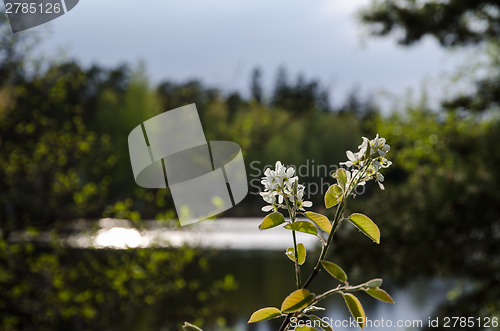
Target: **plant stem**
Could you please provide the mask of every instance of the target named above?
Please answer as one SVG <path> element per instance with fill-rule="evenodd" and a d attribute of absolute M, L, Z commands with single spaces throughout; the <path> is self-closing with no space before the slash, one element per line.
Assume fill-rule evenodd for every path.
<path fill-rule="evenodd" d="M 341 216 L 343 212 L 345 204 L 345 197 L 337 208 L 333 224 L 332 229 L 329 235 L 326 246 L 322 250 L 319 258 L 317 263 L 315 267 L 306 281 L 301 288 L 306 289 L 312 281 L 317 275 L 321 269 L 321 261 L 325 257 L 332 240 L 334 233 L 338 226 L 340 222 Z M 279 330 L 282 331 L 286 330 L 289 324 L 292 315 L 290 312 L 285 318 Z"/>
<path fill-rule="evenodd" d="M 345 200 L 341 200 L 343 201 L 338 205 L 334 219 L 332 229 L 327 240 L 326 245 L 322 250 L 315 267 L 306 281 L 303 286 L 303 288 L 307 288 L 312 281 L 317 275 L 321 269 L 321 260 L 325 260 L 324 259 L 332 242 L 333 236 L 337 228 L 340 223 L 341 216 L 344 210 L 345 206 Z"/>
<path fill-rule="evenodd" d="M 296 283 L 297 289 L 301 289 L 300 267 L 299 263 L 298 262 L 298 253 L 296 235 L 296 231 L 292 230 L 293 243 L 294 245 L 295 269 Z M 292 224 L 295 221 L 296 217 L 296 200 L 293 207 L 293 209 L 291 208 L 288 200 L 286 195 L 283 189 L 282 194 L 283 192 L 283 197 L 286 203 L 286 204 Z"/>
<path fill-rule="evenodd" d="M 362 289 L 365 285 L 366 284 L 359 284 L 361 285 L 353 286 L 340 286 L 340 284 L 337 288 L 329 290 L 317 296 L 313 304 L 316 303 L 332 294 L 344 291 L 358 291 Z"/>
<path fill-rule="evenodd" d="M 298 252 L 296 240 L 296 234 L 294 230 L 292 230 L 292 232 L 294 247 L 295 261 L 296 281 L 297 289 L 300 289 L 301 287 L 300 271 L 300 267 L 298 261 Z"/>
<path fill-rule="evenodd" d="M 328 237 L 326 244 L 322 249 L 321 253 L 319 257 L 316 265 L 308 278 L 303 285 L 302 288 L 305 289 L 309 286 L 313 279 L 317 276 L 320 271 L 322 266 L 321 261 L 325 258 L 333 240 L 334 234 L 339 225 L 342 218 L 342 215 L 345 209 L 346 202 L 348 198 L 351 194 L 351 189 L 356 188 L 360 181 L 362 177 L 363 178 L 372 162 L 370 159 L 359 172 L 360 174 L 355 182 L 353 177 L 350 184 L 345 190 L 345 194 L 342 200 L 337 207 L 333 222 L 332 228 Z M 287 330 L 292 314 L 287 314 L 287 315 L 281 326 L 279 330 L 282 331 Z M 317 297 L 321 299 L 329 295 L 341 291 L 337 288 L 326 292 Z M 355 287 L 350 287 L 348 288 L 344 287 L 339 289 L 344 289 L 355 290 Z M 296 257 L 297 259 L 297 251 L 295 250 Z M 297 284 L 301 283 L 298 280 Z"/>

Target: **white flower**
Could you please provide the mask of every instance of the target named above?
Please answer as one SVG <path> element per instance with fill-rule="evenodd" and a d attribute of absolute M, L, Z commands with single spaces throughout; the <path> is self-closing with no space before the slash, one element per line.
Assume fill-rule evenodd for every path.
<path fill-rule="evenodd" d="M 360 160 L 363 158 L 364 154 L 364 151 L 362 154 L 361 151 L 357 153 L 353 153 L 353 152 L 349 150 L 345 152 L 348 159 L 349 160 L 345 162 L 341 162 L 340 165 L 344 165 L 347 167 L 358 166 L 362 166 L 363 162 Z"/>
<path fill-rule="evenodd" d="M 262 208 L 263 211 L 277 210 L 279 208 L 284 208 L 283 203 L 285 199 L 297 204 L 295 207 L 303 210 L 302 207 L 308 207 L 312 205 L 312 203 L 308 201 L 302 201 L 305 186 L 298 184 L 298 178 L 295 174 L 295 169 L 292 167 L 286 167 L 278 160 L 275 165 L 275 169 L 273 170 L 269 168 L 265 170 L 264 175 L 261 182 L 264 187 L 264 192 L 259 193 L 269 205 Z"/>
<path fill-rule="evenodd" d="M 372 155 L 378 152 L 379 156 L 384 157 L 386 154 L 390 149 L 390 145 L 386 144 L 386 139 L 381 137 L 380 136 L 380 139 L 378 133 L 375 138 L 370 141 L 370 147 L 371 149 L 370 154 Z"/>
<path fill-rule="evenodd" d="M 263 197 L 264 201 L 270 204 L 274 204 L 276 202 L 276 198 L 277 192 L 273 191 L 266 191 L 264 192 L 260 192 L 260 195 Z"/>
<path fill-rule="evenodd" d="M 364 137 L 362 137 L 363 141 L 363 143 L 358 146 L 360 156 L 363 156 L 366 152 L 370 144 L 370 140 L 368 138 Z"/>
<path fill-rule="evenodd" d="M 303 201 L 304 192 L 305 190 L 305 186 L 299 184 L 298 187 L 296 199 L 297 203 L 297 209 L 300 210 L 304 210 L 304 207 L 308 208 L 312 206 L 312 202 L 310 201 Z"/>
<path fill-rule="evenodd" d="M 358 147 L 359 151 L 355 153 L 348 151 L 346 153 L 348 161 L 339 164 L 349 167 L 354 167 L 356 168 L 350 171 L 346 170 L 346 189 L 350 189 L 351 193 L 356 187 L 352 184 L 354 183 L 358 186 L 363 185 L 368 181 L 375 178 L 380 188 L 383 190 L 384 188 L 383 184 L 384 178 L 380 171 L 382 169 L 387 168 L 393 163 L 385 157 L 390 149 L 390 145 L 386 144 L 386 139 L 381 137 L 377 133 L 376 137 L 371 140 L 363 136 L 363 142 Z"/>

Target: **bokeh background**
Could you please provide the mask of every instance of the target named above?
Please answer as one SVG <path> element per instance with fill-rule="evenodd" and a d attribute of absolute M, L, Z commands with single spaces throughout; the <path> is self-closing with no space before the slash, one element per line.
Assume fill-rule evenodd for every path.
<path fill-rule="evenodd" d="M 341 227 L 332 256 L 357 281 L 383 276 L 397 304 L 392 306 L 361 298 L 369 318 L 418 319 L 458 316 L 481 318 L 500 318 L 500 171 L 500 110 L 500 7 L 496 1 L 310 1 L 257 1 L 250 3 L 221 1 L 117 2 L 82 1 L 74 10 L 46 26 L 12 34 L 4 13 L 0 17 L 0 329 L 4 330 L 178 330 L 185 319 L 209 330 L 277 330 L 276 324 L 245 325 L 253 310 L 266 306 L 279 306 L 284 296 L 294 288 L 293 266 L 282 252 L 265 243 L 236 249 L 202 242 L 227 229 L 219 227 L 193 241 L 175 241 L 179 233 L 196 232 L 197 225 L 179 229 L 169 190 L 142 189 L 134 183 L 127 146 L 128 133 L 141 122 L 164 111 L 195 102 L 208 140 L 231 140 L 241 145 L 250 181 L 261 176 L 255 169 L 279 160 L 290 165 L 335 165 L 345 160 L 345 149 L 356 149 L 362 137 L 378 133 L 389 141 L 393 165 L 386 174 L 386 191 L 370 186 L 349 205 L 349 210 L 367 213 L 382 229 L 382 243 L 376 246 L 347 227 Z M 242 203 L 220 216 L 228 224 L 261 219 L 263 202 L 253 189 Z M 348 318 L 340 299 L 327 303 L 333 318 Z M 166 234 L 163 242 L 136 243 L 150 231 Z M 309 173 L 300 182 L 322 185 L 331 177 Z M 322 193 L 310 194 L 314 210 L 331 214 L 322 207 Z M 233 237 L 246 235 L 236 224 Z M 111 228 L 128 230 L 112 237 Z M 122 248 L 112 240 L 129 239 Z M 453 329 L 482 330 L 478 323 L 473 327 Z"/>

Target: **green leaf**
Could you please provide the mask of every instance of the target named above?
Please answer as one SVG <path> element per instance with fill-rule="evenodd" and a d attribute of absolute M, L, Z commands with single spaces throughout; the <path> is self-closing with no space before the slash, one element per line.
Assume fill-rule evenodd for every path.
<path fill-rule="evenodd" d="M 365 283 L 365 285 L 369 288 L 377 288 L 381 286 L 383 281 L 381 278 L 375 278 L 377 279 L 373 279 Z"/>
<path fill-rule="evenodd" d="M 340 184 L 340 187 L 345 188 L 347 180 L 347 174 L 345 169 L 341 168 L 340 168 L 335 172 L 336 173 L 332 176 L 337 179 L 339 184 Z"/>
<path fill-rule="evenodd" d="M 377 288 L 372 288 L 365 291 L 371 296 L 381 301 L 389 303 L 395 303 L 391 296 L 385 291 L 381 289 Z"/>
<path fill-rule="evenodd" d="M 333 263 L 329 261 L 322 260 L 321 263 L 324 269 L 331 275 L 337 279 L 343 282 L 347 282 L 347 276 L 343 269 L 334 263 Z"/>
<path fill-rule="evenodd" d="M 184 331 L 203 331 L 202 329 L 194 325 L 187 322 L 184 322 L 184 325 L 182 327 Z"/>
<path fill-rule="evenodd" d="M 342 201 L 343 194 L 343 190 L 342 189 L 338 184 L 335 184 L 330 186 L 325 194 L 325 195 L 324 199 L 326 208 L 330 208 L 336 205 Z"/>
<path fill-rule="evenodd" d="M 362 232 L 371 239 L 378 244 L 380 243 L 380 231 L 376 224 L 369 218 L 365 215 L 359 213 L 355 213 L 350 216 L 349 220 Z"/>
<path fill-rule="evenodd" d="M 314 326 L 318 326 L 322 328 L 325 331 L 333 331 L 332 327 L 328 323 L 324 321 L 320 318 L 314 315 L 304 315 L 312 321 L 315 322 Z"/>
<path fill-rule="evenodd" d="M 301 325 L 303 326 L 298 326 L 293 330 L 296 331 L 318 331 L 317 329 L 309 326 Z"/>
<path fill-rule="evenodd" d="M 305 289 L 300 289 L 295 291 L 285 298 L 286 299 L 282 302 L 281 309 L 282 313 L 289 313 L 301 310 L 301 309 L 305 308 L 313 302 L 316 296 Z"/>
<path fill-rule="evenodd" d="M 253 323 L 265 320 L 273 319 L 282 315 L 281 311 L 277 308 L 273 307 L 268 307 L 257 310 L 253 313 L 250 318 L 248 322 L 249 323 Z"/>
<path fill-rule="evenodd" d="M 294 223 L 288 224 L 283 227 L 286 229 L 293 230 L 309 234 L 316 235 L 318 234 L 317 228 L 314 225 L 307 221 L 295 221 Z"/>
<path fill-rule="evenodd" d="M 351 314 L 358 323 L 358 324 L 362 330 L 364 327 L 366 318 L 364 310 L 359 300 L 353 295 L 349 293 L 345 294 L 343 294 L 347 307 L 348 307 Z"/>
<path fill-rule="evenodd" d="M 328 233 L 330 233 L 330 232 L 332 228 L 331 224 L 328 218 L 324 215 L 308 211 L 304 213 L 305 216 L 312 221 L 317 225 L 324 231 Z"/>
<path fill-rule="evenodd" d="M 305 262 L 306 258 L 306 251 L 305 246 L 301 243 L 297 244 L 298 260 L 299 265 L 301 265 Z M 295 251 L 293 247 L 291 248 L 287 248 L 286 253 L 289 259 L 295 262 Z"/>
<path fill-rule="evenodd" d="M 275 227 L 285 222 L 285 219 L 283 215 L 279 212 L 274 212 L 272 213 L 267 215 L 263 220 L 259 226 L 259 230 L 263 230 Z"/>

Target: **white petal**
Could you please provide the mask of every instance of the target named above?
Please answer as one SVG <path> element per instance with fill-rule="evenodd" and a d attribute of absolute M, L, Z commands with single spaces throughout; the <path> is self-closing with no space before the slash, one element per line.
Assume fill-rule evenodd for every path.
<path fill-rule="evenodd" d="M 273 206 L 271 205 L 267 205 L 263 207 L 262 206 L 262 211 L 267 212 L 272 210 L 273 208 Z"/>
<path fill-rule="evenodd" d="M 346 155 L 349 160 L 349 161 L 353 162 L 356 161 L 356 158 L 353 152 L 349 150 L 347 152 L 346 150 Z"/>
<path fill-rule="evenodd" d="M 312 202 L 310 201 L 304 201 L 302 204 L 302 206 L 306 207 L 310 207 L 312 206 Z"/>
<path fill-rule="evenodd" d="M 384 181 L 384 177 L 381 173 L 377 173 L 376 177 L 377 179 L 377 181 L 382 182 Z"/>
<path fill-rule="evenodd" d="M 377 182 L 381 190 L 385 190 L 385 189 L 384 185 L 380 182 Z"/>

